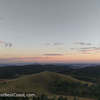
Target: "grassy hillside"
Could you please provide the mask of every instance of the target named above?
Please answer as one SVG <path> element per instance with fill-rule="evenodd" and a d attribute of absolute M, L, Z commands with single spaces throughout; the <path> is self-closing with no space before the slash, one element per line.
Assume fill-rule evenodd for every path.
<path fill-rule="evenodd" d="M 65 93 L 66 96 L 66 94 L 65 91 L 61 90 L 60 91 L 59 88 L 60 86 L 60 89 L 63 89 L 63 86 L 70 87 L 70 89 L 73 89 L 74 85 L 78 84 L 79 85 L 83 86 L 87 84 L 89 86 L 93 84 L 88 82 L 78 80 L 70 76 L 63 75 L 58 73 L 52 72 L 42 72 L 38 74 L 36 74 L 23 76 L 19 78 L 11 80 L 0 82 L 0 92 L 26 92 L 24 91 L 29 92 L 34 92 L 40 94 L 40 93 L 51 94 L 56 94 L 58 90 L 59 91 L 62 93 Z M 54 90 L 56 89 L 57 91 Z"/>
<path fill-rule="evenodd" d="M 99 78 L 100 80 L 100 66 L 97 66 L 93 67 L 89 67 L 77 69 L 75 69 L 68 71 L 63 72 L 61 73 L 68 75 L 66 74 L 73 76 L 78 79 L 81 80 L 90 81 L 95 83 L 99 83 L 97 82 L 100 81 Z"/>
<path fill-rule="evenodd" d="M 48 64 L 44 65 L 36 64 L 32 64 L 34 65 L 26 65 L 18 66 L 14 66 L 0 67 L 0 81 L 2 81 L 4 79 L 14 79 L 19 77 L 23 75 L 29 75 L 38 73 L 46 71 L 55 72 L 67 75 L 69 75 L 76 78 L 80 80 L 88 81 L 96 83 L 97 81 L 97 84 L 99 80 L 100 82 L 99 78 L 100 80 L 100 67 L 99 65 L 94 67 L 89 66 L 91 67 L 89 67 L 77 69 L 73 69 L 72 70 L 71 65 L 52 65 Z"/>

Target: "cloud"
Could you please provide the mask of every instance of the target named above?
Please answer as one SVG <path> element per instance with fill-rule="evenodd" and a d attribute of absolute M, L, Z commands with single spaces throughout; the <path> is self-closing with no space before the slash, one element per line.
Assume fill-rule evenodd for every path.
<path fill-rule="evenodd" d="M 63 54 L 57 53 L 47 53 L 42 55 L 49 56 L 63 56 Z"/>
<path fill-rule="evenodd" d="M 65 44 L 61 42 L 55 42 L 53 43 L 45 43 L 46 46 L 60 46 Z"/>
<path fill-rule="evenodd" d="M 100 47 L 83 47 L 85 48 L 80 48 L 80 50 L 88 50 L 86 51 L 91 50 L 100 50 Z"/>
<path fill-rule="evenodd" d="M 42 60 L 46 58 L 47 57 L 43 58 L 45 57 L 12 57 L 10 58 L 0 58 L 0 62 L 16 62 L 17 61 L 19 62 L 22 61 L 20 62 L 25 61 L 29 61 Z"/>
<path fill-rule="evenodd" d="M 81 54 L 93 54 L 91 53 L 86 51 L 82 51 L 84 52 L 81 52 Z"/>
<path fill-rule="evenodd" d="M 76 52 L 80 52 L 82 54 L 93 54 L 94 52 L 98 52 L 99 54 L 100 50 L 100 47 L 83 47 L 81 48 L 70 48 L 71 50 L 75 50 Z"/>
<path fill-rule="evenodd" d="M 7 49 L 7 47 L 11 48 L 12 47 L 12 43 L 8 42 L 7 42 L 0 40 L 0 44 L 5 46 Z"/>
<path fill-rule="evenodd" d="M 18 57 L 4 58 L 0 58 L 0 63 L 15 63 L 19 62 L 17 63 L 22 62 L 43 62 L 41 63 L 46 62 L 55 62 L 56 59 L 55 58 L 50 56 L 51 57 L 47 56 L 39 56 L 35 57 Z"/>
<path fill-rule="evenodd" d="M 52 45 L 57 46 L 63 45 L 65 44 L 60 42 L 56 42 Z"/>
<path fill-rule="evenodd" d="M 45 43 L 46 46 L 50 46 L 52 44 L 50 43 Z"/>
<path fill-rule="evenodd" d="M 92 53 L 93 50 L 87 49 L 79 49 L 79 51 L 83 54 L 88 54 Z"/>
<path fill-rule="evenodd" d="M 89 46 L 93 44 L 90 43 L 80 42 L 75 42 L 74 44 L 85 46 Z"/>
<path fill-rule="evenodd" d="M 10 47 L 11 48 L 12 47 L 12 43 L 5 43 L 5 47 Z"/>

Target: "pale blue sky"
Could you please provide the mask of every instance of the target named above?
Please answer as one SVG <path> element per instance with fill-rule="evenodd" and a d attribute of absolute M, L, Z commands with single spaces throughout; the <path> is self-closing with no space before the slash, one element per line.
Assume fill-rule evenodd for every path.
<path fill-rule="evenodd" d="M 90 43 L 94 44 L 91 46 L 98 48 L 99 48 L 100 44 L 100 0 L 0 0 L 0 40 L 8 42 L 10 42 L 13 44 L 13 48 L 20 49 L 27 48 L 34 51 L 34 49 L 42 51 L 40 50 L 42 49 L 43 50 L 43 54 L 54 50 L 55 51 L 55 47 L 52 45 L 55 43 L 63 43 L 63 48 L 60 44 L 58 48 L 64 49 L 61 52 L 62 53 L 64 53 L 71 48 L 75 48 L 77 46 L 73 43 L 79 42 Z M 47 51 L 47 47 L 47 43 L 51 44 Z M 59 50 L 55 52 L 60 52 Z M 9 55 L 9 52 L 6 53 Z M 26 52 L 28 52 L 27 49 Z"/>

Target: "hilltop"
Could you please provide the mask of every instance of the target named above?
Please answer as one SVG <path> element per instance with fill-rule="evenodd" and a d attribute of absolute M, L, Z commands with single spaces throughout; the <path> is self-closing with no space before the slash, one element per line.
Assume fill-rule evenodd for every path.
<path fill-rule="evenodd" d="M 85 87 L 88 87 L 92 85 L 93 84 L 88 82 L 82 81 L 81 81 L 72 77 L 68 75 L 63 75 L 58 73 L 45 71 L 46 72 L 37 73 L 39 74 L 25 75 L 20 77 L 16 79 L 9 80 L 5 82 L 1 82 L 0 85 L 0 92 L 34 92 L 38 94 L 42 93 L 49 94 L 60 94 L 58 93 L 66 95 L 68 94 L 64 92 L 66 92 L 65 88 L 66 89 L 69 88 L 70 90 L 77 87 L 77 88 L 81 88 L 85 86 L 86 84 L 87 86 Z M 69 93 L 70 95 L 70 91 L 66 91 Z"/>

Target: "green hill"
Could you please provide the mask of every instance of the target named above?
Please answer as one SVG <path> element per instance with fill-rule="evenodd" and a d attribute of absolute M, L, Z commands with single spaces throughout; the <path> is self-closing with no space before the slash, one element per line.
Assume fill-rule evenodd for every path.
<path fill-rule="evenodd" d="M 97 66 L 93 67 L 87 67 L 78 69 L 74 69 L 69 71 L 62 72 L 62 74 L 68 75 L 67 74 L 72 76 L 80 80 L 89 81 L 95 83 L 100 84 L 100 66 Z"/>
<path fill-rule="evenodd" d="M 65 94 L 66 96 L 66 90 L 68 91 L 67 93 L 71 92 L 69 91 L 72 90 L 78 87 L 79 89 L 83 87 L 89 87 L 89 86 L 93 84 L 91 83 L 90 83 L 83 81 L 78 80 L 70 76 L 64 75 L 58 73 L 52 72 L 41 72 L 41 73 L 30 75 L 22 76 L 19 78 L 11 80 L 0 82 L 0 92 L 34 92 L 38 94 L 42 93 L 49 94 Z"/>

